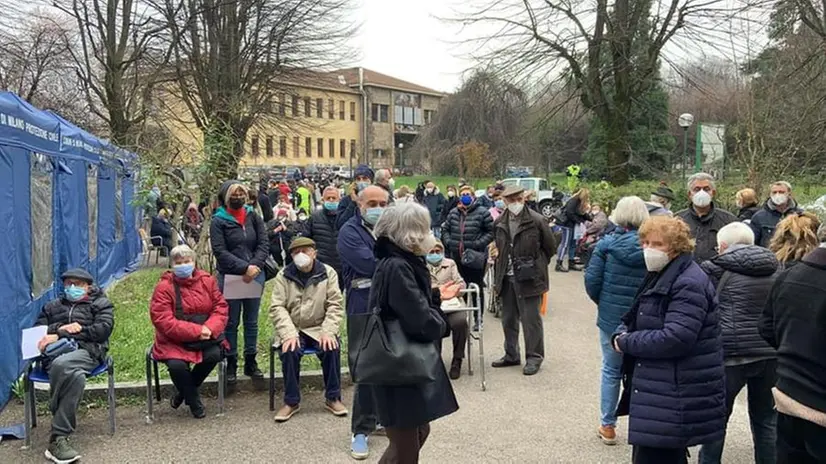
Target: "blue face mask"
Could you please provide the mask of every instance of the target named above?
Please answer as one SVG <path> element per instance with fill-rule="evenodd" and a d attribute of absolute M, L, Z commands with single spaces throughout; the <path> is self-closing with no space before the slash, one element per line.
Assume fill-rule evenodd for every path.
<path fill-rule="evenodd" d="M 473 201 L 472 197 L 469 195 L 462 195 L 460 199 L 461 203 L 465 206 L 469 206 Z"/>
<path fill-rule="evenodd" d="M 495 202 L 495 206 L 500 209 L 504 209 L 505 208 L 505 204 L 503 200 L 496 200 Z"/>
<path fill-rule="evenodd" d="M 64 291 L 66 298 L 71 301 L 78 301 L 83 298 L 86 294 L 86 290 L 82 288 L 77 286 L 72 285 L 65 288 Z"/>
<path fill-rule="evenodd" d="M 364 214 L 363 217 L 366 222 L 371 225 L 375 225 L 381 216 L 384 210 L 384 207 L 376 207 L 372 208 L 368 208 Z"/>
<path fill-rule="evenodd" d="M 365 181 L 361 181 L 356 183 L 357 191 L 361 191 L 370 186 L 370 183 Z"/>
<path fill-rule="evenodd" d="M 334 211 L 338 209 L 339 203 L 340 202 L 324 202 L 324 208 L 328 211 Z"/>
<path fill-rule="evenodd" d="M 431 253 L 426 255 L 426 261 L 432 265 L 437 265 L 442 262 L 444 256 L 440 253 Z"/>
<path fill-rule="evenodd" d="M 195 267 L 194 263 L 187 263 L 183 264 L 178 264 L 173 266 L 173 272 L 176 277 L 183 279 L 191 277 L 194 271 Z"/>

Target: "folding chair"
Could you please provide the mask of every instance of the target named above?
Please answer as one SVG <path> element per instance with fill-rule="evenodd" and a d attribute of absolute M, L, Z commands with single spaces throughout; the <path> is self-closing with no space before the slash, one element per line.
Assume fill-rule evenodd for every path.
<path fill-rule="evenodd" d="M 280 347 L 275 345 L 274 339 L 270 339 L 270 349 L 269 356 L 270 354 L 269 377 L 269 411 L 275 411 L 275 359 Z M 301 352 L 302 356 L 307 355 L 317 355 L 322 351 L 312 348 L 302 348 Z"/>
<path fill-rule="evenodd" d="M 148 266 L 150 261 L 152 252 L 154 251 L 156 256 L 155 264 L 157 265 L 161 256 L 161 250 L 165 251 L 166 256 L 169 257 L 169 249 L 162 245 L 154 245 L 153 240 L 158 239 L 162 244 L 162 237 L 160 236 L 149 237 L 144 229 L 139 229 L 139 233 L 142 243 L 142 251 L 144 266 Z"/>
<path fill-rule="evenodd" d="M 161 396 L 158 361 L 152 355 L 152 351 L 153 345 L 150 345 L 146 352 L 146 374 L 147 414 L 145 418 L 147 424 L 154 423 L 153 400 L 153 373 L 154 375 L 154 399 L 160 402 Z M 226 368 L 227 364 L 226 357 L 224 355 L 218 365 L 218 401 L 219 411 L 218 416 L 223 416 L 224 412 L 224 404 L 226 384 Z"/>
<path fill-rule="evenodd" d="M 473 339 L 479 341 L 479 357 L 481 380 L 481 387 L 482 391 L 486 391 L 486 377 L 484 353 L 483 330 L 483 324 L 481 323 L 483 316 L 483 309 L 481 305 L 480 293 L 481 289 L 477 284 L 472 283 L 465 289 L 460 291 L 459 295 L 464 298 L 467 306 L 461 308 L 451 309 L 448 311 L 453 312 L 463 311 L 467 313 L 469 327 L 473 327 L 474 316 L 476 316 L 480 322 L 478 331 L 471 330 L 467 341 L 468 359 L 468 374 L 473 376 L 472 349 Z"/>
<path fill-rule="evenodd" d="M 30 363 L 24 375 L 24 404 L 25 426 L 25 446 L 28 448 L 31 444 L 31 429 L 37 427 L 36 402 L 34 383 L 49 383 L 49 379 L 48 372 L 41 369 L 39 363 Z M 107 393 L 109 413 L 109 431 L 110 435 L 114 435 L 116 427 L 115 418 L 115 408 L 114 361 L 110 355 L 86 377 L 95 377 L 107 372 L 108 380 L 108 389 Z"/>

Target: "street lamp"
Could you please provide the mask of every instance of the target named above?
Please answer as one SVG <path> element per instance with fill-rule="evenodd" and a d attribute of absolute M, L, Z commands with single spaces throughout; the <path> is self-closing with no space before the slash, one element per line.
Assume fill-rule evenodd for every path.
<path fill-rule="evenodd" d="M 682 174 L 684 180 L 686 177 L 687 153 L 687 136 L 688 128 L 693 124 L 694 120 L 694 116 L 689 113 L 684 113 L 679 116 L 678 121 L 679 126 L 683 128 L 684 132 L 683 148 L 682 165 Z"/>
<path fill-rule="evenodd" d="M 404 147 L 404 145 L 403 143 L 399 143 L 398 145 L 399 151 L 399 165 L 400 169 L 403 169 L 404 167 L 403 156 L 403 152 L 402 151 Z"/>

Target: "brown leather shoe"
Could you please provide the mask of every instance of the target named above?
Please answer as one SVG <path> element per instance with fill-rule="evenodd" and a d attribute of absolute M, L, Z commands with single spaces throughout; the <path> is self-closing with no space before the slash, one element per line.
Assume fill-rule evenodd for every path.
<path fill-rule="evenodd" d="M 287 421 L 294 415 L 300 411 L 300 405 L 291 406 L 285 403 L 277 412 L 274 418 L 275 422 L 283 423 Z"/>
<path fill-rule="evenodd" d="M 348 415 L 348 410 L 340 400 L 334 401 L 325 401 L 325 408 L 329 411 L 335 416 L 340 417 Z"/>
<path fill-rule="evenodd" d="M 617 442 L 615 426 L 599 426 L 598 433 L 600 438 L 604 444 L 609 445 L 615 445 Z"/>

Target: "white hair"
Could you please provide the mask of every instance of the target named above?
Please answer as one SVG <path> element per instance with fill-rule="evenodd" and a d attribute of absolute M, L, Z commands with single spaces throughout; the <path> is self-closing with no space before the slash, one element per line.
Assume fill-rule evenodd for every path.
<path fill-rule="evenodd" d="M 197 255 L 195 251 L 191 249 L 188 245 L 183 244 L 174 247 L 170 252 L 170 257 L 173 262 L 181 258 L 189 258 L 195 261 L 197 257 Z"/>
<path fill-rule="evenodd" d="M 711 175 L 707 173 L 700 172 L 693 175 L 688 179 L 687 183 L 687 187 L 688 191 L 691 191 L 695 183 L 699 181 L 709 181 L 711 188 L 716 190 L 716 183 L 715 178 Z"/>
<path fill-rule="evenodd" d="M 374 228 L 375 237 L 386 237 L 405 250 L 414 251 L 420 248 L 422 244 L 432 236 L 430 214 L 425 207 L 413 202 L 401 202 L 385 209 Z"/>
<path fill-rule="evenodd" d="M 663 206 L 670 205 L 672 201 L 668 199 L 655 194 L 651 194 L 650 199 L 651 202 L 654 202 L 659 204 Z"/>
<path fill-rule="evenodd" d="M 792 186 L 789 182 L 783 181 L 777 181 L 772 184 L 772 187 L 776 186 L 780 186 L 784 187 L 790 194 L 792 191 Z"/>
<path fill-rule="evenodd" d="M 386 169 L 380 169 L 376 171 L 375 176 L 375 183 L 379 184 L 380 183 L 386 183 L 392 176 L 392 174 L 390 170 Z"/>
<path fill-rule="evenodd" d="M 648 209 L 644 201 L 640 198 L 636 196 L 628 196 L 620 199 L 613 211 L 610 218 L 611 222 L 621 227 L 638 229 L 644 221 L 649 218 L 649 214 Z"/>
<path fill-rule="evenodd" d="M 339 194 L 340 197 L 341 193 L 339 189 L 333 186 L 327 186 L 323 191 L 321 196 L 325 196 L 329 193 L 335 192 L 335 193 Z"/>
<path fill-rule="evenodd" d="M 225 193 L 224 202 L 227 205 L 229 205 L 232 195 L 236 190 L 240 189 L 244 192 L 245 196 L 249 197 L 249 189 L 244 185 L 240 183 L 232 183 L 227 189 Z"/>
<path fill-rule="evenodd" d="M 747 224 L 740 222 L 733 222 L 720 229 L 717 234 L 717 245 L 720 246 L 725 243 L 729 247 L 733 245 L 755 245 L 755 238 L 753 230 Z"/>

